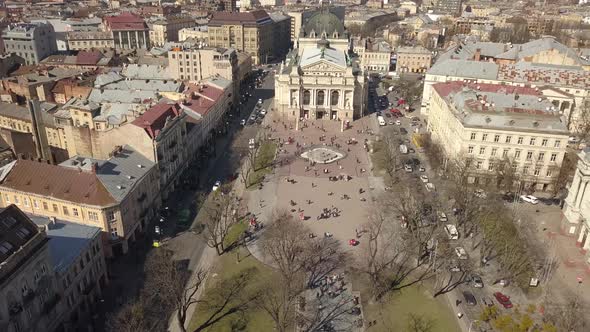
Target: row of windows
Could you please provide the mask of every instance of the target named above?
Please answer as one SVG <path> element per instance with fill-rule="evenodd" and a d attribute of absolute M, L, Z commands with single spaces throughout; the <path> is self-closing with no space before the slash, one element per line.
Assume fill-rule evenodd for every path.
<path fill-rule="evenodd" d="M 526 158 L 527 161 L 531 161 L 535 159 L 540 162 L 544 162 L 546 154 L 546 152 L 538 152 L 536 158 L 533 158 L 535 152 L 531 151 L 527 151 Z M 498 156 L 499 148 L 492 147 L 490 155 L 494 157 Z M 487 151 L 487 147 L 483 146 L 479 147 L 478 154 L 481 155 L 485 155 Z M 514 157 L 515 160 L 519 160 L 522 154 L 522 150 L 515 150 Z M 501 157 L 506 158 L 508 157 L 511 149 L 502 149 L 502 153 Z M 553 162 L 557 161 L 558 153 L 551 153 L 549 162 Z M 468 146 L 468 154 L 475 154 L 475 146 Z"/>
<path fill-rule="evenodd" d="M 481 141 L 488 141 L 488 139 L 493 137 L 493 142 L 497 143 L 501 143 L 500 142 L 509 144 L 513 143 L 513 135 L 506 135 L 502 141 L 500 134 L 490 135 L 487 133 L 483 133 L 481 136 Z M 528 145 L 535 146 L 539 142 L 536 137 L 530 137 L 526 142 Z M 516 144 L 523 145 L 525 142 L 525 137 L 519 135 L 516 140 Z M 550 139 L 544 138 L 540 140 L 541 146 L 548 146 Z M 561 140 L 556 140 L 552 143 L 554 148 L 559 148 L 561 145 Z M 473 131 L 470 136 L 470 140 L 476 140 L 478 135 Z"/>
<path fill-rule="evenodd" d="M 41 209 L 66 216 L 80 217 L 81 213 L 77 208 L 71 208 L 71 211 L 68 206 L 64 205 L 60 209 L 59 205 L 55 203 L 51 203 L 51 210 L 49 202 L 43 201 L 39 201 L 35 199 L 30 201 L 27 197 L 21 199 L 21 197 L 17 195 L 13 195 L 12 198 L 7 194 L 5 194 L 4 197 L 7 206 L 12 203 L 17 205 L 21 205 L 21 201 L 26 208 L 32 207 L 34 209 Z M 92 221 L 97 222 L 99 221 L 98 212 L 88 211 L 87 216 L 88 220 Z M 115 214 L 113 210 L 107 212 L 107 218 L 109 221 L 116 220 Z"/>
<path fill-rule="evenodd" d="M 522 167 L 521 174 L 526 175 L 542 176 L 541 175 L 541 167 L 536 167 L 532 168 L 532 173 L 531 171 L 531 167 L 527 165 L 526 165 Z M 484 161 L 477 161 L 475 165 L 475 168 L 479 170 L 484 169 L 483 165 Z M 495 169 L 495 165 L 493 162 L 489 162 L 488 165 L 487 170 L 490 171 L 494 171 Z M 546 178 L 547 177 L 552 177 L 553 175 L 553 170 L 551 169 L 547 169 L 545 173 Z M 512 164 L 511 166 L 514 172 L 518 172 L 518 165 L 516 164 Z"/>

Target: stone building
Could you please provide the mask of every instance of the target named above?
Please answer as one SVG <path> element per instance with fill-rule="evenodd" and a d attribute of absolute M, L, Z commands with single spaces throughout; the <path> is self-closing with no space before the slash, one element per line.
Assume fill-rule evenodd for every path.
<path fill-rule="evenodd" d="M 107 49 L 114 48 L 115 46 L 113 35 L 112 31 L 79 31 L 77 32 L 69 32 L 66 38 L 69 50 L 73 50 L 74 51 L 78 50 L 99 49 Z"/>
<path fill-rule="evenodd" d="M 56 36 L 53 28 L 50 24 L 38 23 L 21 23 L 8 26 L 2 33 L 2 38 L 6 53 L 14 53 L 23 58 L 28 65 L 36 64 L 46 57 L 57 52 Z"/>
<path fill-rule="evenodd" d="M 149 49 L 151 46 L 149 36 L 149 29 L 143 18 L 130 12 L 124 12 L 116 16 L 106 16 L 104 19 L 104 23 L 106 30 L 112 33 L 114 42 L 115 48 L 126 49 Z"/>
<path fill-rule="evenodd" d="M 396 52 L 397 56 L 396 71 L 399 73 L 409 72 L 414 73 L 425 73 L 430 67 L 432 63 L 432 53 L 427 49 L 421 46 L 416 46 L 414 47 L 402 47 L 398 48 Z"/>
<path fill-rule="evenodd" d="M 175 42 L 179 41 L 179 31 L 182 29 L 192 28 L 196 25 L 196 21 L 190 16 L 179 15 L 177 16 L 168 16 L 151 23 L 151 27 L 149 32 L 151 45 L 156 47 L 163 46 L 167 42 Z"/>
<path fill-rule="evenodd" d="M 327 11 L 322 11 L 314 15 L 302 28 L 299 39 L 296 44 L 299 48 L 292 51 L 279 69 L 275 82 L 275 106 L 283 116 L 293 119 L 329 119 L 343 121 L 351 121 L 363 115 L 366 102 L 367 90 L 366 82 L 361 70 L 352 62 L 347 53 L 348 37 L 343 25 L 337 16 Z"/>

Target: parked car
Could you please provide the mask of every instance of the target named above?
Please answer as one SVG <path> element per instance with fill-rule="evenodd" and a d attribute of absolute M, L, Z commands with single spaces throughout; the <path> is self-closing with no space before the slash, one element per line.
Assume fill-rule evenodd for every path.
<path fill-rule="evenodd" d="M 477 303 L 475 296 L 472 293 L 468 291 L 464 291 L 463 294 L 463 298 L 464 296 L 465 301 L 468 305 L 475 306 Z"/>
<path fill-rule="evenodd" d="M 258 99 L 258 100 L 257 104 L 260 105 L 262 104 L 262 99 Z"/>
<path fill-rule="evenodd" d="M 435 185 L 432 183 L 426 183 L 425 187 L 428 192 L 431 192 L 436 190 Z"/>
<path fill-rule="evenodd" d="M 445 227 L 445 230 L 448 236 L 449 240 L 458 240 L 459 236 L 458 232 L 455 225 L 451 224 L 447 224 Z"/>
<path fill-rule="evenodd" d="M 528 195 L 521 195 L 520 198 L 522 201 L 527 202 L 533 204 L 538 204 L 539 202 L 538 198 L 534 197 L 536 196 Z"/>
<path fill-rule="evenodd" d="M 474 195 L 479 198 L 485 199 L 487 196 L 487 194 L 481 189 L 477 189 L 474 191 Z"/>
<path fill-rule="evenodd" d="M 483 288 L 484 286 L 484 285 L 483 281 L 481 277 L 477 275 L 473 275 L 472 277 L 473 287 L 478 288 Z"/>
<path fill-rule="evenodd" d="M 438 213 L 438 217 L 440 222 L 447 222 L 448 220 L 446 213 L 439 211 Z"/>
<path fill-rule="evenodd" d="M 265 109 L 263 109 L 260 111 L 260 115 L 265 116 L 267 112 Z"/>
<path fill-rule="evenodd" d="M 246 119 L 242 119 L 241 121 L 240 119 L 240 125 L 245 126 L 246 124 Z"/>
<path fill-rule="evenodd" d="M 401 125 L 401 121 L 400 120 L 396 120 L 395 124 L 398 125 L 402 126 Z"/>
<path fill-rule="evenodd" d="M 406 129 L 402 127 L 401 129 L 400 127 L 400 133 L 404 135 L 406 135 L 408 133 Z"/>
<path fill-rule="evenodd" d="M 221 187 L 221 183 L 220 181 L 216 181 L 213 186 L 212 189 L 212 191 L 216 191 Z"/>
<path fill-rule="evenodd" d="M 429 181 L 429 179 L 427 175 L 420 175 L 420 180 L 424 183 L 428 183 Z"/>
<path fill-rule="evenodd" d="M 425 167 L 420 167 L 419 170 L 421 172 L 425 172 L 426 171 Z"/>
<path fill-rule="evenodd" d="M 411 165 L 406 164 L 405 166 L 404 164 L 404 170 L 409 173 L 411 173 L 413 170 Z"/>
<path fill-rule="evenodd" d="M 513 306 L 510 300 L 510 297 L 507 296 L 500 292 L 496 292 L 495 291 L 494 296 L 499 303 L 505 308 L 512 308 Z"/>
<path fill-rule="evenodd" d="M 490 298 L 485 296 L 481 298 L 482 303 L 486 306 L 490 307 L 494 305 L 493 300 Z"/>
<path fill-rule="evenodd" d="M 459 259 L 466 260 L 468 257 L 466 252 L 464 248 L 462 247 L 456 247 L 455 250 L 455 252 Z"/>

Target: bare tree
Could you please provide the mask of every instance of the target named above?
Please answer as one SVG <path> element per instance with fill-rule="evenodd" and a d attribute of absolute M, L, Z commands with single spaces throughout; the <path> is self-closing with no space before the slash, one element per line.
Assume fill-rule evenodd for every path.
<path fill-rule="evenodd" d="M 390 131 L 382 137 L 382 140 L 379 145 L 378 149 L 375 153 L 376 158 L 376 162 L 379 168 L 383 169 L 387 174 L 390 186 L 398 182 L 397 170 L 399 169 L 401 161 L 401 153 L 399 149 L 399 145 Z"/>
<path fill-rule="evenodd" d="M 299 327 L 306 331 L 320 331 L 332 329 L 343 331 L 352 331 L 355 321 L 352 313 L 356 306 L 354 296 L 347 294 L 341 294 L 335 299 L 330 299 L 325 296 L 312 298 L 309 303 L 306 303 L 307 310 L 299 312 L 297 321 Z"/>
<path fill-rule="evenodd" d="M 567 298 L 564 303 L 548 303 L 549 305 L 548 315 L 550 321 L 554 322 L 559 331 L 584 331 L 588 324 L 587 320 L 586 305 L 578 293 Z"/>
<path fill-rule="evenodd" d="M 413 314 L 409 314 L 407 321 L 407 331 L 412 332 L 431 332 L 434 327 L 434 321 L 430 318 L 428 318 L 422 315 Z"/>
<path fill-rule="evenodd" d="M 123 306 L 119 311 L 107 317 L 106 328 L 110 331 L 130 332 L 141 331 L 157 331 L 160 323 L 152 320 L 145 311 L 146 306 L 143 302 L 143 300 L 140 296 L 137 300 L 129 302 Z"/>
<path fill-rule="evenodd" d="M 295 306 L 300 295 L 304 291 L 302 275 L 298 274 L 295 278 L 290 278 L 287 284 L 284 279 L 282 275 L 275 278 L 270 278 L 266 281 L 264 290 L 260 294 L 256 301 L 256 305 L 270 316 L 275 325 L 275 329 L 280 332 L 288 331 L 290 327 L 294 324 L 296 316 L 296 310 Z"/>
<path fill-rule="evenodd" d="M 317 286 L 320 280 L 346 265 L 348 261 L 348 257 L 342 250 L 338 241 L 332 238 L 320 237 L 309 240 L 311 243 L 309 244 L 302 255 L 305 272 L 307 276 L 306 279 L 307 288 L 313 288 Z"/>
<path fill-rule="evenodd" d="M 209 247 L 215 248 L 218 255 L 222 254 L 226 251 L 225 243 L 231 227 L 238 222 L 236 197 L 231 193 L 223 194 L 223 188 L 220 188 L 217 192 L 213 192 L 207 199 L 201 209 L 203 215 L 201 220 L 205 228 L 203 233 Z"/>

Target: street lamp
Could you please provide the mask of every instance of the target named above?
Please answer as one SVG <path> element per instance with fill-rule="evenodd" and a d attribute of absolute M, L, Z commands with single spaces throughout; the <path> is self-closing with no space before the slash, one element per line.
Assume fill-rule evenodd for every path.
<path fill-rule="evenodd" d="M 471 330 L 473 323 L 478 322 L 480 321 L 478 320 L 472 320 L 470 323 L 468 330 L 468 332 L 471 332 Z"/>

